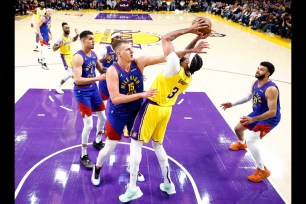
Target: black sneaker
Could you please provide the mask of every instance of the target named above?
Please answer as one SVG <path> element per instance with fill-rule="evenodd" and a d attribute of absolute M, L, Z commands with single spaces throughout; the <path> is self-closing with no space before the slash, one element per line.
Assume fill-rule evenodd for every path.
<path fill-rule="evenodd" d="M 42 63 L 42 69 L 49 70 L 49 68 L 48 68 L 46 63 Z"/>
<path fill-rule="evenodd" d="M 86 167 L 84 168 L 91 169 L 93 168 L 93 162 L 92 164 L 91 160 L 88 155 L 84 155 L 84 156 L 79 158 L 81 159 L 79 160 L 81 164 L 84 164 L 82 165 Z"/>
<path fill-rule="evenodd" d="M 98 144 L 95 139 L 93 142 L 93 147 L 98 150 L 101 150 L 105 145 L 106 144 L 102 142 L 102 139 Z"/>
<path fill-rule="evenodd" d="M 92 174 L 91 181 L 93 185 L 98 186 L 100 183 L 100 174 L 101 168 L 96 168 L 96 165 L 94 165 Z"/>

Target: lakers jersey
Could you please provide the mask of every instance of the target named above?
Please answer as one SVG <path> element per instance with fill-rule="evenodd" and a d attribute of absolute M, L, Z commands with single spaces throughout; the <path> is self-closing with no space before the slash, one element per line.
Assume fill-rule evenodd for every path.
<path fill-rule="evenodd" d="M 36 14 L 35 19 L 37 23 L 40 21 L 41 16 L 44 16 L 46 12 L 46 8 L 44 8 L 41 10 L 38 6 Z"/>
<path fill-rule="evenodd" d="M 148 97 L 150 100 L 156 102 L 158 105 L 163 106 L 170 106 L 174 105 L 177 99 L 178 95 L 185 91 L 191 82 L 192 78 L 191 75 L 187 76 L 183 67 L 181 67 L 179 72 L 175 75 L 170 77 L 166 77 L 161 73 L 159 74 L 153 82 L 150 89 L 157 89 L 157 95 L 153 97 Z"/>
<path fill-rule="evenodd" d="M 72 55 L 72 46 L 71 48 L 72 41 L 72 37 L 68 36 L 70 37 L 65 37 L 63 34 L 62 38 L 62 42 L 63 42 L 59 49 L 60 54 L 67 55 Z"/>

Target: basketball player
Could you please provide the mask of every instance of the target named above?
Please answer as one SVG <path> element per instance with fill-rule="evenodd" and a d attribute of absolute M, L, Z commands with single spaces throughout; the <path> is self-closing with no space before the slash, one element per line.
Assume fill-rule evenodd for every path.
<path fill-rule="evenodd" d="M 93 165 L 89 156 L 87 152 L 87 146 L 88 140 L 91 130 L 93 126 L 93 118 L 92 114 L 94 111 L 104 124 L 102 113 L 105 109 L 103 101 L 98 89 L 96 82 L 98 81 L 105 80 L 105 74 L 102 66 L 96 54 L 92 49 L 94 49 L 94 37 L 92 31 L 86 30 L 80 33 L 80 39 L 82 44 L 82 48 L 73 55 L 73 59 L 72 63 L 74 80 L 74 95 L 77 102 L 79 110 L 83 119 L 82 141 L 81 142 L 82 146 L 82 150 L 80 158 L 80 162 L 84 167 L 88 169 L 92 169 Z M 96 68 L 101 75 L 96 76 Z M 97 127 L 97 132 L 101 131 L 98 126 Z"/>
<path fill-rule="evenodd" d="M 53 46 L 53 51 L 57 51 L 59 49 L 60 54 L 66 73 L 66 75 L 62 78 L 61 82 L 57 85 L 55 91 L 59 94 L 64 94 L 64 92 L 61 87 L 71 76 L 72 78 L 72 59 L 73 57 L 72 42 L 75 42 L 79 36 L 79 32 L 77 28 L 75 30 L 76 35 L 74 37 L 70 37 L 70 26 L 65 22 L 62 23 L 62 28 L 63 32 L 62 36 L 57 39 Z"/>
<path fill-rule="evenodd" d="M 52 10 L 50 9 L 46 9 L 45 15 L 41 17 L 39 22 L 37 24 L 37 32 L 39 36 L 40 42 L 40 58 L 38 58 L 38 62 L 41 64 L 43 69 L 48 70 L 50 69 L 47 67 L 46 58 L 46 53 L 48 48 L 49 42 L 52 38 L 51 27 L 51 14 Z"/>
<path fill-rule="evenodd" d="M 117 56 L 114 50 L 114 44 L 121 40 L 121 34 L 119 33 L 113 33 L 111 36 L 111 44 L 107 46 L 105 46 L 97 52 L 98 59 L 99 59 L 103 66 L 103 67 L 107 69 L 109 67 L 114 63 L 118 61 Z M 103 127 L 103 131 L 99 132 L 96 134 L 96 138 L 93 142 L 93 147 L 97 149 L 97 150 L 101 150 L 104 146 L 105 145 L 102 141 L 102 136 L 104 133 L 104 128 L 105 124 L 101 124 L 101 122 L 98 118 L 97 122 L 97 126 L 101 126 Z M 106 106 L 106 102 L 109 98 L 109 94 L 106 83 L 106 79 L 98 82 L 99 91 L 101 95 L 104 102 L 105 107 Z M 106 116 L 104 111 L 103 113 L 104 121 L 106 120 Z"/>
<path fill-rule="evenodd" d="M 105 132 L 106 140 L 104 148 L 100 150 L 93 171 L 91 180 L 93 185 L 100 185 L 100 173 L 103 163 L 106 159 L 114 150 L 119 140 L 121 140 L 123 129 L 126 124 L 128 130 L 131 130 L 134 118 L 135 118 L 139 110 L 143 98 L 155 95 L 156 90 L 143 91 L 143 78 L 142 73 L 145 67 L 165 61 L 163 56 L 158 56 L 152 57 L 144 56 L 134 59 L 131 44 L 127 41 L 122 40 L 117 42 L 113 47 L 119 60 L 110 66 L 107 71 L 106 77 L 108 90 L 110 98 L 109 103 L 109 110 L 105 126 Z"/>
<path fill-rule="evenodd" d="M 122 35 L 120 33 L 116 32 L 111 35 L 111 44 L 105 47 L 98 52 L 98 56 L 104 68 L 106 68 L 106 69 L 116 62 L 118 61 L 118 59 L 117 55 L 114 50 L 114 46 L 122 39 Z M 103 100 L 105 103 L 109 98 L 109 93 L 107 87 L 106 80 L 102 80 L 104 81 L 99 81 L 99 90 Z M 96 137 L 95 141 L 93 143 L 93 147 L 94 147 L 99 150 L 101 150 L 104 146 L 105 145 L 102 141 L 102 134 L 105 132 L 99 132 Z M 137 180 L 141 182 L 145 181 L 145 179 L 142 173 L 138 171 L 138 175 Z M 123 132 L 124 136 L 128 136 L 127 129 L 125 125 Z M 97 127 L 101 125 L 100 121 L 98 118 L 97 125 Z M 129 174 L 129 164 L 126 170 Z M 103 124 L 103 128 L 104 130 L 104 126 Z M 105 105 L 106 107 L 106 102 Z M 106 115 L 105 118 L 106 120 Z"/>
<path fill-rule="evenodd" d="M 142 196 L 143 194 L 139 187 L 136 184 L 137 174 L 142 156 L 142 149 L 143 143 L 148 143 L 152 138 L 152 145 L 155 151 L 161 170 L 163 178 L 163 182 L 159 186 L 161 191 L 171 195 L 176 193 L 175 186 L 172 181 L 170 175 L 170 168 L 167 154 L 163 146 L 164 135 L 172 112 L 172 107 L 175 103 L 179 94 L 186 90 L 192 80 L 192 75 L 202 67 L 202 58 L 197 53 L 207 53 L 202 49 L 210 47 L 207 43 L 203 41 L 198 43 L 199 40 L 207 38 L 210 34 L 203 35 L 199 30 L 199 28 L 205 26 L 203 22 L 198 22 L 185 29 L 176 30 L 164 35 L 161 39 L 164 55 L 166 57 L 167 67 L 156 77 L 151 86 L 150 90 L 159 90 L 154 96 L 148 96 L 142 105 L 140 111 L 135 119 L 131 133 L 130 156 L 130 180 L 125 193 L 119 196 L 119 200 L 122 202 L 128 202 Z M 180 36 L 189 33 L 198 34 L 189 44 L 183 52 L 176 53 L 172 41 Z"/>
<path fill-rule="evenodd" d="M 41 17 L 45 15 L 46 11 L 45 5 L 44 1 L 40 1 L 39 3 L 39 7 L 34 9 L 33 12 L 31 24 L 32 29 L 33 28 L 35 27 L 35 43 L 36 41 L 35 47 L 33 51 L 38 52 L 39 50 L 39 34 L 37 32 L 36 26 L 38 22 L 39 22 Z"/>
<path fill-rule="evenodd" d="M 233 151 L 249 149 L 256 163 L 256 171 L 252 175 L 248 176 L 248 180 L 254 182 L 260 182 L 264 179 L 270 176 L 271 172 L 265 167 L 262 157 L 260 147 L 261 139 L 274 128 L 278 125 L 281 119 L 280 107 L 279 90 L 276 84 L 268 78 L 274 73 L 275 69 L 274 64 L 263 60 L 258 67 L 255 76 L 258 79 L 253 83 L 251 88 L 247 95 L 233 103 L 229 102 L 221 104 L 221 107 L 225 110 L 234 106 L 245 103 L 252 99 L 252 104 L 253 112 L 252 112 L 246 116 L 241 117 L 240 122 L 235 127 L 235 132 L 239 140 L 228 148 Z M 249 131 L 247 138 L 244 138 L 244 131 L 248 129 Z"/>

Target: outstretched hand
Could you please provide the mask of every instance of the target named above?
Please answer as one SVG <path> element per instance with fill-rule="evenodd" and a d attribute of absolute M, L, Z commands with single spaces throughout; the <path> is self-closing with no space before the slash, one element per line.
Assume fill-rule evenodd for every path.
<path fill-rule="evenodd" d="M 222 107 L 223 110 L 227 110 L 225 109 L 230 108 L 233 106 L 232 103 L 229 102 L 223 103 L 219 106 Z"/>
<path fill-rule="evenodd" d="M 202 50 L 205 48 L 208 48 L 209 50 L 210 46 L 208 43 L 209 42 L 200 41 L 202 42 L 198 43 L 193 49 L 190 50 L 194 53 L 206 53 L 208 52 Z"/>
<path fill-rule="evenodd" d="M 79 35 L 79 31 L 78 28 L 75 28 L 75 32 L 78 36 Z"/>

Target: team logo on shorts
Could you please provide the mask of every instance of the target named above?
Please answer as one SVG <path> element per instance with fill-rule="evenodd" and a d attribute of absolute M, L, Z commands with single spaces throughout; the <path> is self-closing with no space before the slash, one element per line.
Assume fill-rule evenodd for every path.
<path fill-rule="evenodd" d="M 132 134 L 132 137 L 136 137 L 137 135 L 136 131 L 135 133 L 134 131 Z"/>

